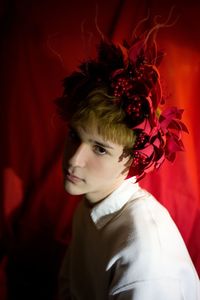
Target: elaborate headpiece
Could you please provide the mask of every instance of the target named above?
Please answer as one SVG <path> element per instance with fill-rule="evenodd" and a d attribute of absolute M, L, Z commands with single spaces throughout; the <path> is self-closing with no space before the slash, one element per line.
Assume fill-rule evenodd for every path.
<path fill-rule="evenodd" d="M 181 121 L 183 110 L 173 107 L 161 111 L 160 106 L 164 104 L 164 100 L 162 94 L 159 72 L 157 68 L 161 61 L 163 56 L 163 52 L 157 52 L 155 40 L 151 38 L 153 30 L 141 34 L 143 36 L 136 37 L 129 45 L 126 41 L 121 45 L 116 45 L 110 42 L 102 40 L 97 49 L 97 55 L 96 59 L 87 60 L 79 66 L 79 71 L 75 72 L 64 80 L 64 96 L 73 95 L 75 101 L 78 93 L 84 97 L 95 88 L 100 87 L 107 87 L 108 94 L 115 97 L 114 105 L 117 105 L 125 111 L 125 122 L 130 129 L 134 132 L 136 139 L 131 152 L 133 158 L 131 174 L 140 179 L 149 171 L 159 168 L 165 159 L 171 161 L 175 160 L 176 152 L 185 149 L 181 140 L 181 131 L 188 132 L 186 127 Z"/>

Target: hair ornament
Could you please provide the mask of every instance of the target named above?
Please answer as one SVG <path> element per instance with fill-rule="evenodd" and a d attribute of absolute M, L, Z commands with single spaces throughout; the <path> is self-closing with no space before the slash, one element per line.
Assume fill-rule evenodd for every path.
<path fill-rule="evenodd" d="M 126 123 L 134 132 L 136 139 L 132 151 L 133 162 L 131 168 L 131 175 L 136 175 L 139 180 L 147 173 L 154 169 L 158 169 L 165 159 L 170 161 L 174 161 L 177 151 L 183 151 L 184 147 L 181 139 L 181 135 L 183 131 L 188 133 L 187 127 L 181 121 L 183 110 L 175 107 L 167 108 L 162 112 L 160 106 L 164 104 L 164 99 L 162 95 L 162 90 L 160 82 L 160 76 L 158 68 L 163 56 L 163 52 L 157 52 L 155 40 L 151 41 L 151 34 L 161 26 L 157 25 L 152 29 L 141 36 L 136 38 L 130 46 L 126 41 L 123 46 L 123 54 L 125 58 L 124 68 L 117 69 L 112 72 L 110 76 L 110 84 L 112 88 L 112 93 L 116 98 L 116 104 L 123 108 L 126 114 Z"/>

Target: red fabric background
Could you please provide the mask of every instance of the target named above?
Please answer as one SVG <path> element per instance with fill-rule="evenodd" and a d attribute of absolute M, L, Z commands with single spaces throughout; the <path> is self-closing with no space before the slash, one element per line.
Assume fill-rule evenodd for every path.
<path fill-rule="evenodd" d="M 54 299 L 56 291 L 57 275 L 61 260 L 70 238 L 70 224 L 77 201 L 64 193 L 62 185 L 61 163 L 65 132 L 65 125 L 57 118 L 53 100 L 61 94 L 61 81 L 85 56 L 94 52 L 94 46 L 99 37 L 95 24 L 96 6 L 93 0 L 54 1 L 25 1 L 8 0 L 1 3 L 0 10 L 1 53 L 0 58 L 1 71 L 0 75 L 1 95 L 0 125 L 1 131 L 1 165 L 0 232 L 0 298 L 3 300 L 8 294 L 10 299 Z M 180 16 L 175 26 L 161 30 L 158 39 L 159 43 L 167 54 L 161 68 L 165 93 L 168 99 L 168 105 L 176 105 L 185 109 L 184 119 L 191 133 L 184 136 L 186 152 L 180 153 L 173 165 L 167 162 L 159 171 L 146 177 L 141 184 L 154 194 L 169 210 L 182 234 L 197 270 L 200 275 L 200 241 L 199 237 L 200 223 L 200 179 L 200 165 L 198 159 L 200 149 L 199 134 L 199 101 L 200 43 L 199 35 L 200 21 L 200 5 L 193 2 L 166 1 L 166 4 L 160 1 L 131 0 L 123 1 L 117 0 L 99 1 L 97 19 L 98 25 L 104 35 L 111 38 L 116 42 L 121 42 L 123 38 L 129 38 L 133 28 L 141 18 L 147 15 L 148 7 L 153 15 L 162 15 L 161 20 L 165 20 L 171 8 L 175 3 L 173 18 Z M 84 27 L 85 40 L 82 33 Z"/>

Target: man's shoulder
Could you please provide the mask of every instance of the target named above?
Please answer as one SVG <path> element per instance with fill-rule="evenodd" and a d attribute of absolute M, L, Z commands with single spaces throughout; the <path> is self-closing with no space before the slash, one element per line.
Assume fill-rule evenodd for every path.
<path fill-rule="evenodd" d="M 164 259 L 173 261 L 179 255 L 187 258 L 187 251 L 181 236 L 176 226 L 168 212 L 151 194 L 144 190 L 140 190 L 137 197 L 129 200 L 108 226 L 109 237 L 112 242 L 113 255 L 117 254 L 126 263 L 134 263 L 135 267 L 137 264 L 141 270 L 141 266 L 152 268 L 151 265 L 154 268 L 160 264 Z"/>
<path fill-rule="evenodd" d="M 118 231 L 122 233 L 122 234 L 126 233 L 129 237 L 129 239 L 134 239 L 134 242 L 139 237 L 145 234 L 145 238 L 154 231 L 157 231 L 160 226 L 166 223 L 166 226 L 171 225 L 173 222 L 166 208 L 154 198 L 154 196 L 145 190 L 140 188 L 125 204 L 120 211 L 118 211 L 110 226 L 117 230 L 118 227 L 122 229 Z"/>

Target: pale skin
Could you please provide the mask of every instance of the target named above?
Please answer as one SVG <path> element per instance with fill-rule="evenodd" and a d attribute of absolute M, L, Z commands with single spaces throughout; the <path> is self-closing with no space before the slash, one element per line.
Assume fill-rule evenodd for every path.
<path fill-rule="evenodd" d="M 123 155 L 124 148 L 123 146 L 104 139 L 97 133 L 97 130 L 89 131 L 80 127 L 76 128 L 71 128 L 66 143 L 63 163 L 64 183 L 65 189 L 69 194 L 76 195 L 84 195 L 91 205 L 94 205 L 102 200 L 118 188 L 127 177 L 130 161 L 130 157 Z"/>

